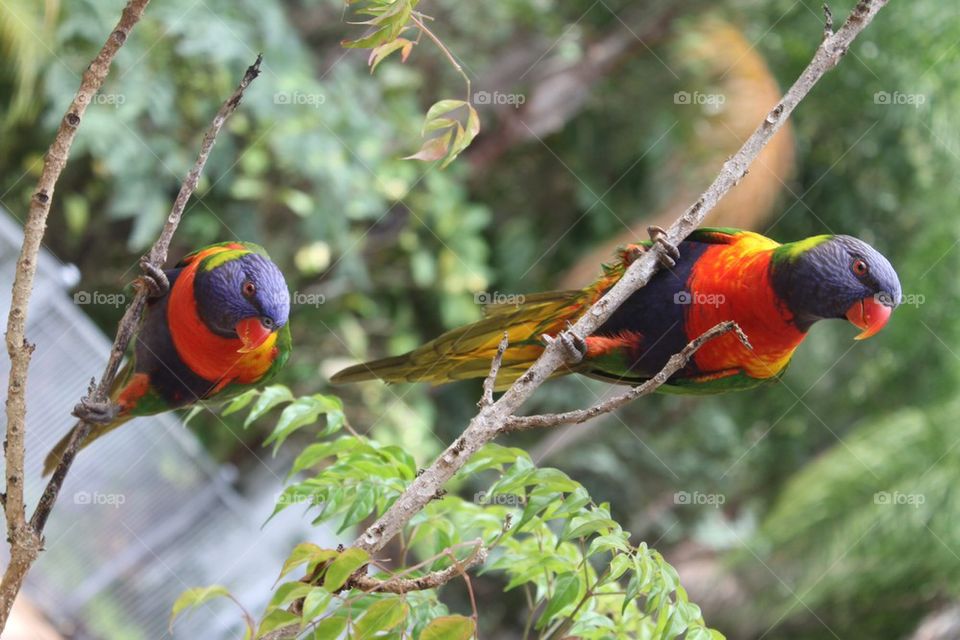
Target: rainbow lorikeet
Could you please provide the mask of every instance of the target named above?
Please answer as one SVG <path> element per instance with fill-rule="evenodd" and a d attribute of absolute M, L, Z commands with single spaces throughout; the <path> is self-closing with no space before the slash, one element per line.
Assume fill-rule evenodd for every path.
<path fill-rule="evenodd" d="M 750 388 L 781 375 L 811 326 L 820 319 L 845 318 L 862 330 L 857 339 L 869 338 L 883 327 L 902 297 L 898 277 L 888 260 L 864 241 L 845 235 L 822 235 L 783 245 L 756 233 L 733 229 L 702 228 L 678 245 L 679 253 L 670 268 L 659 270 L 648 284 L 633 294 L 593 335 L 573 339 L 577 353 L 555 375 L 577 373 L 615 383 L 638 384 L 652 377 L 687 343 L 722 321 L 735 320 L 750 340 L 751 350 L 730 333 L 704 344 L 685 368 L 673 375 L 662 390 L 691 393 L 710 393 Z M 527 296 L 521 302 L 488 306 L 485 319 L 446 333 L 409 353 L 349 367 L 333 376 L 332 382 L 344 383 L 378 378 L 390 382 L 442 382 L 486 376 L 504 331 L 510 339 L 496 383 L 501 390 L 517 379 L 543 351 L 544 338 L 560 334 L 624 275 L 626 267 L 651 245 L 651 241 L 622 248 L 615 264 L 604 266 L 602 277 L 584 289 L 540 293 Z"/>
<path fill-rule="evenodd" d="M 157 274 L 157 279 L 166 280 L 157 295 L 149 298 L 141 324 L 131 344 L 128 361 L 116 378 L 107 418 L 95 425 L 81 446 L 85 446 L 135 417 L 152 415 L 193 404 L 201 400 L 223 400 L 267 381 L 284 365 L 292 349 L 288 323 L 290 298 L 284 276 L 260 245 L 244 242 L 226 242 L 209 246 L 187 255 L 172 269 Z M 44 474 L 49 474 L 59 462 L 69 438 L 69 433 L 50 452 L 44 462 Z"/>

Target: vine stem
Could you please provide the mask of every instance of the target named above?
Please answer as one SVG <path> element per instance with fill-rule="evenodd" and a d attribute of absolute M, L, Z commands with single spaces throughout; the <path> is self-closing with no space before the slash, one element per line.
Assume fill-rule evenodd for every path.
<path fill-rule="evenodd" d="M 466 102 L 472 105 L 472 84 L 470 78 L 456 58 L 449 49 L 424 23 L 418 13 L 413 13 L 410 18 L 420 31 L 429 37 L 443 53 L 460 76 L 464 79 L 466 86 Z"/>

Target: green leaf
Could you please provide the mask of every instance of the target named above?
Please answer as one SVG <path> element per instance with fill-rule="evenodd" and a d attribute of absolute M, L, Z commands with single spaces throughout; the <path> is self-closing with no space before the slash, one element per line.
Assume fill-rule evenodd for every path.
<path fill-rule="evenodd" d="M 468 103 L 462 100 L 450 99 L 446 99 L 437 102 L 431 106 L 426 115 L 425 120 L 426 123 L 452 111 L 465 106 L 469 106 Z"/>
<path fill-rule="evenodd" d="M 247 406 L 259 395 L 260 391 L 257 389 L 251 389 L 233 398 L 230 402 L 221 412 L 221 416 L 228 416 L 236 412 L 241 410 Z"/>
<path fill-rule="evenodd" d="M 274 444 L 274 455 L 281 444 L 293 433 L 297 430 L 316 421 L 321 413 L 326 412 L 331 405 L 326 397 L 320 394 L 298 398 L 285 407 L 273 431 L 264 442 L 264 445 Z"/>
<path fill-rule="evenodd" d="M 412 49 L 416 43 L 405 38 L 399 38 L 374 48 L 371 52 L 368 61 L 370 68 L 370 72 L 373 73 L 379 64 L 393 53 L 399 50 L 401 51 L 401 61 L 405 63 Z"/>
<path fill-rule="evenodd" d="M 441 169 L 446 167 L 454 160 L 468 147 L 479 132 L 480 128 L 479 116 L 472 105 L 467 104 L 468 114 L 466 128 L 457 125 L 457 132 L 453 143 L 444 162 L 440 166 Z"/>
<path fill-rule="evenodd" d="M 169 626 L 171 632 L 175 620 L 183 610 L 197 607 L 215 598 L 222 597 L 231 597 L 227 588 L 219 585 L 212 585 L 205 587 L 198 587 L 189 589 L 185 591 L 178 597 L 173 606 Z"/>
<path fill-rule="evenodd" d="M 475 628 L 474 621 L 470 618 L 458 615 L 451 615 L 437 618 L 431 621 L 423 631 L 420 636 L 419 640 L 468 640 L 473 636 Z"/>
<path fill-rule="evenodd" d="M 261 391 L 257 400 L 244 422 L 244 428 L 248 427 L 253 422 L 281 403 L 286 402 L 290 402 L 294 399 L 291 391 L 285 385 L 272 385 L 265 388 Z"/>
<path fill-rule="evenodd" d="M 351 526 L 361 521 L 369 515 L 375 508 L 376 497 L 377 493 L 375 487 L 368 484 L 361 484 L 358 488 L 355 496 L 350 507 L 347 511 L 338 532 L 341 533 Z"/>
<path fill-rule="evenodd" d="M 341 46 L 348 48 L 370 48 L 378 46 L 389 40 L 392 29 L 388 26 L 384 26 L 374 32 L 368 36 L 353 40 L 341 40 Z"/>
<path fill-rule="evenodd" d="M 302 623 L 307 624 L 323 613 L 327 608 L 331 600 L 331 594 L 321 587 L 313 587 L 304 599 L 302 615 Z"/>
<path fill-rule="evenodd" d="M 447 154 L 447 150 L 453 135 L 453 131 L 452 130 L 439 136 L 426 140 L 421 147 L 415 154 L 403 158 L 410 159 L 425 161 L 433 161 L 441 159 Z"/>
<path fill-rule="evenodd" d="M 295 624 L 299 625 L 299 617 L 283 609 L 274 609 L 264 617 L 258 629 L 255 637 L 260 638 L 266 634 L 277 629 L 291 624 Z"/>
<path fill-rule="evenodd" d="M 268 605 L 268 610 L 273 608 L 284 607 L 299 598 L 303 597 L 309 592 L 312 587 L 310 584 L 298 581 L 283 583 L 275 591 Z"/>
<path fill-rule="evenodd" d="M 338 591 L 352 574 L 369 561 L 369 556 L 366 551 L 355 547 L 351 547 L 341 552 L 335 560 L 329 566 L 324 577 L 323 587 L 332 593 Z"/>
<path fill-rule="evenodd" d="M 406 603 L 402 598 L 392 597 L 377 602 L 370 606 L 366 613 L 355 625 L 353 637 L 357 640 L 367 640 L 378 632 L 391 630 L 403 622 L 410 611 Z"/>
<path fill-rule="evenodd" d="M 293 569 L 298 566 L 308 563 L 313 563 L 333 558 L 337 556 L 337 552 L 330 549 L 324 549 L 312 543 L 300 543 L 294 548 L 285 561 L 278 579 L 280 580 Z"/>
<path fill-rule="evenodd" d="M 626 610 L 633 602 L 640 593 L 641 579 L 641 574 L 635 572 L 629 581 L 627 586 L 621 611 L 621 613 L 625 612 Z"/>
<path fill-rule="evenodd" d="M 347 618 L 338 616 L 325 619 L 317 624 L 314 628 L 314 632 L 313 636 L 314 640 L 327 640 L 340 638 L 346 628 L 347 622 Z"/>
<path fill-rule="evenodd" d="M 457 121 L 449 118 L 441 118 L 443 117 L 430 120 L 425 122 L 421 135 L 431 132 L 449 128 L 453 129 L 458 125 Z"/>
<path fill-rule="evenodd" d="M 206 406 L 198 405 L 191 408 L 183 419 L 183 424 L 188 425 L 192 420 L 192 419 L 205 410 Z"/>
<path fill-rule="evenodd" d="M 553 596 L 549 600 L 545 609 L 536 627 L 541 628 L 547 624 L 554 616 L 566 607 L 578 599 L 581 591 L 581 581 L 582 575 L 578 572 L 571 572 L 558 575 L 555 583 Z"/>
<path fill-rule="evenodd" d="M 626 534 L 620 532 L 599 536 L 593 539 L 586 555 L 591 556 L 596 553 L 610 550 L 614 550 L 627 553 L 631 550 Z"/>
<path fill-rule="evenodd" d="M 521 456 L 527 456 L 523 449 L 506 447 L 493 443 L 488 443 L 475 454 L 470 459 L 457 474 L 465 477 L 481 471 L 494 468 L 498 469 L 502 469 L 505 464 L 512 464 Z"/>
<path fill-rule="evenodd" d="M 328 457 L 360 447 L 363 443 L 356 438 L 351 436 L 340 438 L 332 442 L 326 442 L 311 444 L 298 456 L 292 466 L 290 474 L 292 475 L 298 472 L 315 465 Z"/>
<path fill-rule="evenodd" d="M 566 531 L 561 535 L 564 540 L 584 537 L 595 532 L 618 528 L 618 524 L 604 513 L 597 511 L 592 511 L 584 515 L 575 517 L 568 521 Z"/>

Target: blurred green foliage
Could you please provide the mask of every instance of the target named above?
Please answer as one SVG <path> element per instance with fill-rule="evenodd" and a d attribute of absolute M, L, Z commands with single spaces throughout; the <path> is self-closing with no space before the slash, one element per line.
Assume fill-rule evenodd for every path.
<path fill-rule="evenodd" d="M 479 317 L 477 291 L 532 292 L 556 287 L 560 275 L 593 246 L 653 211 L 669 192 L 669 159 L 702 133 L 672 95 L 693 81 L 671 58 L 680 39 L 706 12 L 739 25 L 783 86 L 793 81 L 819 42 L 823 18 L 819 4 L 806 0 L 696 2 L 511 0 L 493 3 L 423 1 L 433 29 L 465 65 L 475 87 L 527 95 L 542 70 L 577 63 L 631 12 L 670 13 L 663 38 L 639 48 L 594 83 L 567 123 L 555 133 L 510 144 L 488 165 L 469 149 L 446 169 L 399 159 L 416 151 L 425 112 L 436 100 L 462 92 L 462 81 L 437 49 L 417 45 L 405 65 L 392 55 L 370 76 L 364 51 L 344 51 L 339 41 L 357 35 L 337 1 L 172 0 L 154 5 L 120 55 L 98 103 L 89 108 L 56 199 L 46 244 L 62 259 L 81 266 L 85 289 L 116 290 L 129 280 L 138 254 L 160 225 L 211 115 L 258 51 L 265 54 L 265 71 L 222 136 L 176 240 L 175 253 L 234 236 L 264 244 L 284 270 L 298 301 L 291 320 L 297 349 L 283 379 L 299 394 L 329 393 L 326 376 L 350 361 L 403 351 L 449 327 Z M 908 300 L 880 336 L 854 344 L 850 328 L 834 322 L 815 327 L 780 386 L 706 399 L 648 398 L 589 428 L 587 437 L 567 444 L 548 433 L 509 440 L 575 479 L 632 534 L 631 545 L 649 541 L 683 572 L 684 550 L 703 550 L 755 607 L 705 606 L 706 621 L 734 637 L 885 637 L 910 631 L 926 613 L 954 597 L 960 550 L 950 525 L 960 514 L 952 489 L 960 478 L 954 458 L 960 324 L 957 319 L 960 219 L 954 214 L 960 153 L 956 116 L 960 25 L 943 2 L 891 3 L 841 63 L 807 98 L 794 116 L 798 172 L 784 187 L 780 210 L 757 230 L 782 241 L 825 232 L 856 234 L 882 250 L 898 269 Z M 17 52 L 45 58 L 32 114 L 5 119 L 0 140 L 0 204 L 17 216 L 24 210 L 52 129 L 123 2 L 84 0 L 61 6 L 49 49 Z M 349 422 L 384 446 L 399 445 L 422 465 L 464 427 L 479 396 L 479 383 L 464 382 L 437 389 L 372 384 L 340 390 Z M 607 390 L 597 382 L 566 378 L 541 389 L 529 410 L 582 407 Z M 490 600 L 481 629 L 514 628 L 525 599 L 500 596 L 502 575 L 475 581 Z M 234 438 L 200 415 L 197 430 L 213 452 L 242 466 L 253 464 Z M 511 110 L 479 109 L 483 129 L 474 146 L 501 134 L 512 122 Z M 676 492 L 723 496 L 723 505 L 677 503 Z M 921 505 L 874 502 L 881 493 L 924 496 Z M 119 311 L 93 310 L 109 333 Z M 854 2 L 831 3 L 838 20 Z M 267 435 L 257 424 L 247 432 L 252 443 Z M 465 594 L 452 593 L 456 610 L 464 610 Z M 464 480 L 464 495 L 482 488 Z"/>

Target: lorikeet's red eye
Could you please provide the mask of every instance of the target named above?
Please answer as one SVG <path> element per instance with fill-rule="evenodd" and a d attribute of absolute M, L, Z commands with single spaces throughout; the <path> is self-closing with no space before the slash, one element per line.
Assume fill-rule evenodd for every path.
<path fill-rule="evenodd" d="M 868 266 L 864 260 L 859 258 L 854 260 L 851 267 L 854 274 L 859 277 L 865 276 L 869 270 Z"/>
<path fill-rule="evenodd" d="M 242 287 L 242 291 L 244 296 L 248 298 L 253 297 L 256 293 L 256 288 L 255 284 L 251 281 L 245 281 Z"/>

